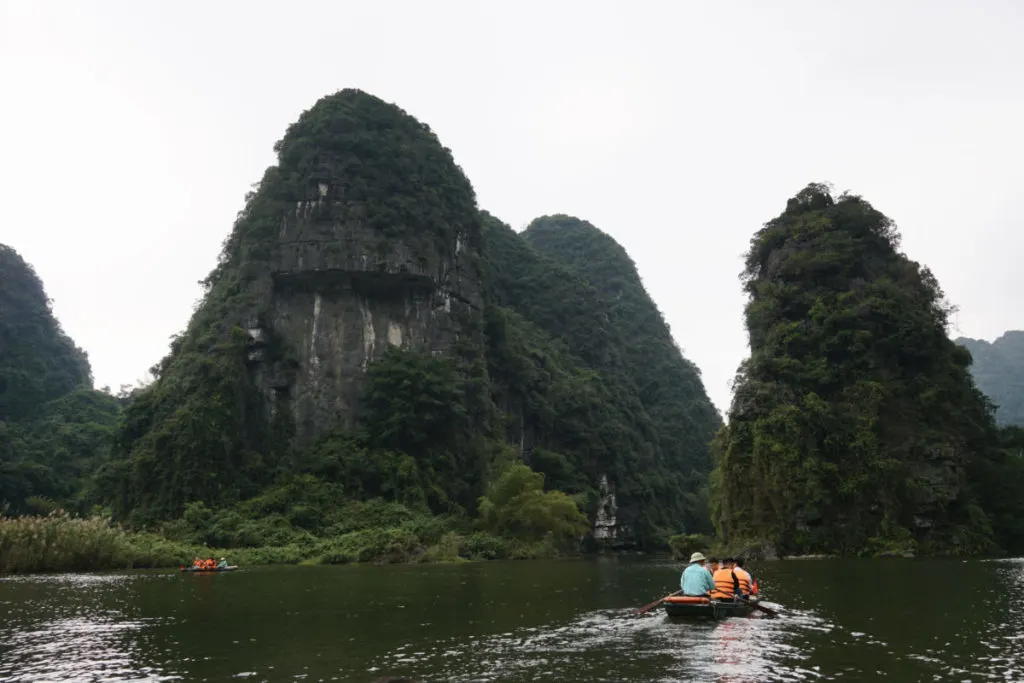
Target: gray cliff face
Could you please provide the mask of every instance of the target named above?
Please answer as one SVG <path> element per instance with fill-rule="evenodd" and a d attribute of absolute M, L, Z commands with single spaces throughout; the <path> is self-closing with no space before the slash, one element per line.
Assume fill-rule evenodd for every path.
<path fill-rule="evenodd" d="M 249 361 L 257 384 L 268 399 L 271 412 L 290 410 L 296 429 L 296 444 L 302 446 L 338 424 L 350 426 L 358 418 L 367 367 L 391 346 L 433 354 L 447 354 L 461 334 L 471 333 L 467 323 L 481 308 L 480 279 L 467 235 L 456 232 L 449 244 L 432 237 L 395 238 L 368 229 L 359 209 L 333 197 L 330 183 L 321 182 L 317 199 L 296 203 L 294 211 L 283 218 L 272 261 L 271 273 L 259 281 L 260 303 L 245 322 L 250 341 Z M 286 360 L 270 360 L 269 345 L 279 343 Z"/>

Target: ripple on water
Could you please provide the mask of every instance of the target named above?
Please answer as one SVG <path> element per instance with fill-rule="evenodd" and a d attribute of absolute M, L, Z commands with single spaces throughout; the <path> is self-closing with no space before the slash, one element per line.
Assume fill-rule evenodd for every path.
<path fill-rule="evenodd" d="M 726 620 L 719 622 L 671 622 L 660 616 L 632 618 L 632 610 L 589 612 L 562 626 L 543 630 L 529 628 L 467 640 L 438 640 L 426 649 L 422 644 L 401 646 L 376 660 L 370 671 L 404 669 L 427 681 L 449 681 L 456 683 L 499 681 L 552 680 L 620 681 L 630 680 L 687 681 L 696 679 L 722 681 L 787 681 L 816 679 L 822 675 L 813 668 L 803 668 L 796 663 L 809 656 L 790 640 L 803 627 L 829 631 L 832 626 L 808 613 L 793 613 L 785 620 L 755 618 Z"/>
<path fill-rule="evenodd" d="M 122 620 L 109 617 L 93 616 L 51 620 L 40 627 L 13 632 L 3 632 L 5 658 L 0 663 L 0 680 L 14 682 L 51 683 L 90 680 L 123 680 L 166 681 L 180 678 L 142 665 L 135 651 L 138 645 L 133 635 L 144 626 L 142 621 Z"/>
<path fill-rule="evenodd" d="M 5 584 L 44 585 L 46 590 L 31 594 L 30 598 L 3 604 L 6 619 L 0 623 L 0 680 L 7 682 L 57 683 L 98 680 L 165 681 L 180 678 L 144 664 L 146 643 L 142 631 L 149 620 L 131 618 L 121 610 L 103 604 L 102 596 L 112 597 L 109 588 L 117 588 L 140 577 L 124 574 L 58 574 L 2 577 Z M 15 626 L 5 628 L 5 623 Z"/>

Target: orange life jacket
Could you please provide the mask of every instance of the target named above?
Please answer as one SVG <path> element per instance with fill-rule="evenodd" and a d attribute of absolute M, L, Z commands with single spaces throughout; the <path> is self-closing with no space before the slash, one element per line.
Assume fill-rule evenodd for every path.
<path fill-rule="evenodd" d="M 195 568 L 200 568 L 203 566 L 203 562 L 201 560 L 197 559 L 196 559 L 193 564 L 194 569 Z"/>
<path fill-rule="evenodd" d="M 737 584 L 737 578 L 729 568 L 723 568 L 716 571 L 713 576 L 715 587 L 710 596 L 714 599 L 732 599 L 735 593 L 735 588 Z"/>
<path fill-rule="evenodd" d="M 742 568 L 736 567 L 734 571 L 739 587 L 740 591 L 743 595 L 747 595 L 751 594 L 752 579 L 750 574 Z"/>
<path fill-rule="evenodd" d="M 755 595 L 759 594 L 759 587 L 758 583 L 756 579 L 753 579 L 752 582 L 751 595 Z"/>

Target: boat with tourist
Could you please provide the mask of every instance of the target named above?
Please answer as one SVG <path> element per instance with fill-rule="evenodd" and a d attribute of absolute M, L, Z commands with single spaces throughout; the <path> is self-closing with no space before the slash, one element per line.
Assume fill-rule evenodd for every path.
<path fill-rule="evenodd" d="M 759 599 L 755 596 L 746 599 L 740 598 L 730 600 L 715 599 L 697 596 L 671 595 L 664 598 L 661 603 L 667 617 L 672 618 L 699 619 L 722 619 L 734 616 L 744 617 L 749 616 L 757 607 Z"/>
<path fill-rule="evenodd" d="M 238 569 L 237 565 L 210 568 L 190 567 L 181 567 L 180 572 L 197 573 L 216 573 L 220 572 L 233 571 Z"/>

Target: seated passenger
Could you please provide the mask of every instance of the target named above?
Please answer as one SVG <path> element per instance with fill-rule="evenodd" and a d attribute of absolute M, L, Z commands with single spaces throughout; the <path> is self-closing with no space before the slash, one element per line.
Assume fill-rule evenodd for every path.
<path fill-rule="evenodd" d="M 721 568 L 714 573 L 713 578 L 714 587 L 711 593 L 711 598 L 718 600 L 733 600 L 738 590 L 738 580 L 732 569 L 733 558 L 727 558 L 723 560 Z"/>
<path fill-rule="evenodd" d="M 706 559 L 702 553 L 696 552 L 691 555 L 690 562 L 681 575 L 681 587 L 685 596 L 707 596 L 714 587 L 711 574 L 704 566 Z"/>
<path fill-rule="evenodd" d="M 752 576 L 743 567 L 743 558 L 736 558 L 733 570 L 738 584 L 738 591 L 743 597 L 747 597 L 751 595 L 753 582 Z"/>

